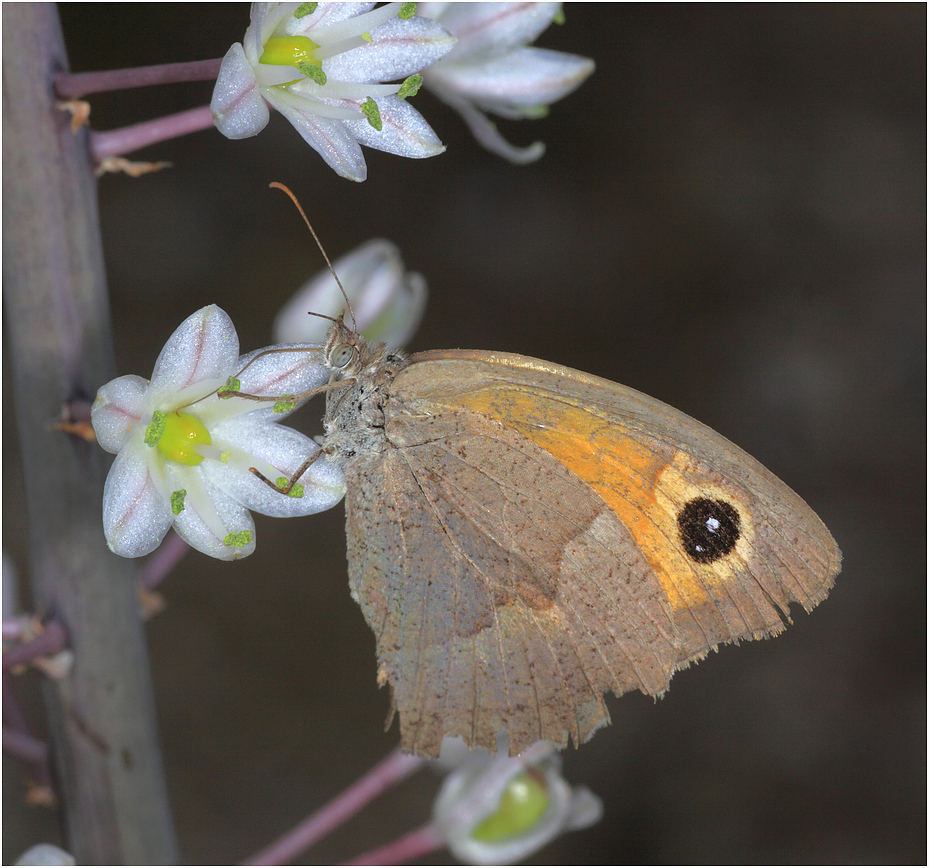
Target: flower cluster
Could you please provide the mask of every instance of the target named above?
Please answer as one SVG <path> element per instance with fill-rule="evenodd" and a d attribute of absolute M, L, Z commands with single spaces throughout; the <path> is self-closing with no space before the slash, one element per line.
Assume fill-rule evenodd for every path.
<path fill-rule="evenodd" d="M 481 145 L 516 164 L 534 161 L 545 151 L 541 141 L 522 149 L 508 143 L 486 113 L 509 119 L 544 117 L 548 106 L 576 89 L 595 69 L 590 58 L 529 46 L 554 20 L 561 20 L 561 3 L 390 3 L 376 10 L 373 3 L 252 3 L 251 21 L 242 43 L 235 43 L 224 57 L 211 104 L 215 125 L 226 137 L 237 139 L 257 135 L 269 121 L 269 105 L 281 112 L 338 174 L 357 181 L 366 179 L 366 167 L 360 144 L 407 157 L 429 157 L 445 150 L 424 118 L 405 101 L 423 85 L 462 116 Z"/>
<path fill-rule="evenodd" d="M 171 525 L 193 547 L 218 559 L 233 560 L 253 553 L 256 530 L 249 510 L 280 517 L 312 514 L 332 507 L 345 495 L 341 471 L 322 456 L 310 466 L 287 497 L 249 472 L 254 467 L 275 483 L 287 480 L 319 446 L 306 436 L 277 423 L 297 407 L 300 400 L 261 403 L 232 393 L 242 392 L 254 396 L 298 396 L 325 383 L 329 374 L 312 348 L 289 345 L 239 356 L 238 336 L 228 315 L 213 304 L 188 317 L 172 335 L 156 361 L 151 381 L 132 375 L 119 377 L 100 388 L 92 410 L 92 423 L 100 446 L 117 455 L 106 481 L 103 507 L 104 533 L 110 550 L 125 557 L 138 557 L 156 549 Z"/>
<path fill-rule="evenodd" d="M 262 130 L 269 121 L 268 104 L 283 114 L 306 140 L 339 175 L 359 182 L 366 178 L 366 166 L 360 145 L 409 157 L 430 157 L 445 149 L 424 118 L 405 100 L 416 92 L 421 81 L 418 73 L 450 51 L 456 41 L 436 22 L 415 16 L 415 4 L 390 3 L 374 10 L 374 3 L 252 3 L 250 23 L 243 42 L 234 44 L 224 57 L 210 106 L 218 130 L 231 139 L 249 138 Z"/>
<path fill-rule="evenodd" d="M 487 149 L 515 163 L 526 163 L 539 159 L 545 146 L 539 141 L 526 148 L 518 148 L 507 142 L 484 113 L 488 112 L 507 119 L 539 118 L 547 114 L 547 106 L 575 90 L 594 71 L 594 62 L 588 58 L 529 46 L 561 13 L 561 3 L 461 3 L 427 2 L 418 4 L 420 14 L 438 21 L 456 37 L 458 43 L 445 57 L 423 72 L 424 86 L 458 112 L 468 124 L 477 140 Z"/>

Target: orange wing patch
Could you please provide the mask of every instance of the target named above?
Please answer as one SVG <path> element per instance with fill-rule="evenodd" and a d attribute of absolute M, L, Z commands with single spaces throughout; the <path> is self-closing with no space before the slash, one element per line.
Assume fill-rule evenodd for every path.
<path fill-rule="evenodd" d="M 565 400 L 554 400 L 549 393 L 532 391 L 524 386 L 507 387 L 499 384 L 490 389 L 482 389 L 459 396 L 455 403 L 505 422 L 554 457 L 596 491 L 628 529 L 659 580 L 674 612 L 711 603 L 714 591 L 736 578 L 721 563 L 698 566 L 686 557 L 679 544 L 676 518 L 683 505 L 694 496 L 715 496 L 717 492 L 706 486 L 695 487 L 682 472 L 690 459 L 662 441 L 641 442 L 616 423 Z M 751 529 L 746 527 L 738 544 L 747 552 L 751 545 Z M 720 490 L 718 495 L 729 499 L 733 495 Z"/>

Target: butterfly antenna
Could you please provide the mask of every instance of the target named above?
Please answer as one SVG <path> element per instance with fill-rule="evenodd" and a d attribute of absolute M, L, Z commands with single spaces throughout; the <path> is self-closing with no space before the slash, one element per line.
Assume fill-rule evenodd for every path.
<path fill-rule="evenodd" d="M 288 195 L 298 210 L 312 235 L 343 296 L 352 320 L 352 330 L 357 332 L 354 312 L 349 298 L 336 273 L 322 244 L 294 193 L 285 185 L 277 181 L 269 183 L 269 187 L 279 189 Z M 328 319 L 334 318 L 319 314 L 315 314 Z"/>
<path fill-rule="evenodd" d="M 324 314 L 311 311 L 307 311 L 308 315 L 315 316 L 326 319 L 334 323 L 338 322 L 337 318 Z"/>

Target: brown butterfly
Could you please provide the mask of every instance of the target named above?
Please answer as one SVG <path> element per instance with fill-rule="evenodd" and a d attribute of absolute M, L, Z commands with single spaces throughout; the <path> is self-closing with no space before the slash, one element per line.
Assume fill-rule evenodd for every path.
<path fill-rule="evenodd" d="M 631 389 L 560 365 L 512 354 L 465 350 L 430 351 L 407 357 L 361 337 L 338 320 L 331 328 L 322 355 L 333 376 L 327 396 L 322 452 L 345 469 L 350 589 L 377 637 L 378 682 L 390 685 L 404 751 L 436 757 L 444 736 L 460 735 L 469 746 L 495 747 L 495 734 L 505 727 L 513 755 L 539 739 L 580 744 L 609 719 L 603 695 L 637 689 L 656 697 L 666 690 L 672 675 L 722 643 L 773 635 L 783 630 L 791 601 L 811 609 L 826 597 L 840 568 L 841 552 L 821 520 L 790 488 L 728 440 L 683 413 Z"/>
<path fill-rule="evenodd" d="M 663 695 L 673 674 L 723 643 L 778 634 L 789 621 L 789 602 L 810 610 L 825 598 L 840 569 L 841 553 L 823 522 L 798 495 L 745 452 L 696 420 L 635 390 L 559 365 L 514 354 L 468 350 L 431 351 L 408 356 L 358 335 L 339 318 L 329 330 L 321 355 L 331 374 L 326 390 L 323 446 L 293 479 L 322 454 L 342 467 L 346 477 L 346 524 L 350 587 L 377 639 L 378 683 L 390 685 L 404 751 L 437 757 L 444 736 L 461 736 L 468 745 L 495 749 L 495 735 L 505 728 L 513 756 L 538 740 L 580 744 L 610 720 L 603 695 L 638 689 L 651 696 Z"/>

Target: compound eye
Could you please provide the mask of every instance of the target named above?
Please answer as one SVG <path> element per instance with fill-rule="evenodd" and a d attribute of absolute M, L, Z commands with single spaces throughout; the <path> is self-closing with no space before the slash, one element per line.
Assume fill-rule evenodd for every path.
<path fill-rule="evenodd" d="M 343 369 L 351 362 L 354 357 L 354 348 L 348 344 L 341 344 L 334 349 L 331 356 L 330 363 L 333 367 Z"/>

